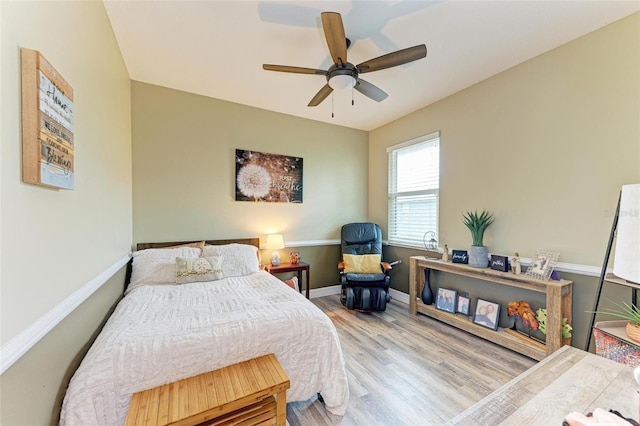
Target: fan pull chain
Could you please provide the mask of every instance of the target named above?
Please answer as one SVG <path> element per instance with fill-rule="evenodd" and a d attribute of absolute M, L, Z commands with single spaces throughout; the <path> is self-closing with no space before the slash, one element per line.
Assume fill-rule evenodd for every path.
<path fill-rule="evenodd" d="M 333 93 L 331 94 L 332 100 L 332 108 L 331 117 L 334 118 L 334 95 Z"/>
<path fill-rule="evenodd" d="M 352 87 L 352 100 L 351 102 L 353 107 L 354 105 L 354 87 Z"/>

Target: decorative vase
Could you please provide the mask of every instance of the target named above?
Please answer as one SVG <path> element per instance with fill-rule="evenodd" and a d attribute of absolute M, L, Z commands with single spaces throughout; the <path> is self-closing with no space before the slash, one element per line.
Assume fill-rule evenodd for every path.
<path fill-rule="evenodd" d="M 471 246 L 469 250 L 469 260 L 468 264 L 473 267 L 480 268 L 487 268 L 489 263 L 488 258 L 488 248 L 485 246 Z"/>
<path fill-rule="evenodd" d="M 629 322 L 626 326 L 625 330 L 628 337 L 632 340 L 640 343 L 640 326 Z"/>
<path fill-rule="evenodd" d="M 434 296 L 432 291 L 430 287 L 430 269 L 426 268 L 425 269 L 424 271 L 425 277 L 424 287 L 421 296 L 421 298 L 424 304 L 429 305 L 433 304 L 434 300 Z"/>

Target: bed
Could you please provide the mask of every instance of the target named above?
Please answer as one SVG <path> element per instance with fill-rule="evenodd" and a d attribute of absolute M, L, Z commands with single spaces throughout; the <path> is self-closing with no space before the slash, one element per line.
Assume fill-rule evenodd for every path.
<path fill-rule="evenodd" d="M 63 402 L 60 425 L 116 425 L 124 423 L 131 395 L 136 392 L 270 353 L 274 353 L 289 376 L 292 386 L 287 393 L 288 402 L 305 401 L 320 393 L 328 410 L 335 415 L 343 415 L 347 408 L 349 393 L 344 359 L 336 330 L 329 318 L 312 303 L 278 279 L 259 269 L 257 239 L 235 241 L 227 240 L 177 244 L 173 243 L 139 244 L 133 258 L 130 283 L 123 297 L 72 377 Z"/>

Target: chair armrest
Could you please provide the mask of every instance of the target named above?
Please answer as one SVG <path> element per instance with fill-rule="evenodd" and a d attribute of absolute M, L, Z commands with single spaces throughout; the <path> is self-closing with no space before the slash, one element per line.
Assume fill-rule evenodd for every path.
<path fill-rule="evenodd" d="M 386 273 L 391 270 L 392 270 L 395 265 L 402 263 L 401 259 L 390 263 L 388 262 L 381 262 L 381 265 L 384 273 Z"/>

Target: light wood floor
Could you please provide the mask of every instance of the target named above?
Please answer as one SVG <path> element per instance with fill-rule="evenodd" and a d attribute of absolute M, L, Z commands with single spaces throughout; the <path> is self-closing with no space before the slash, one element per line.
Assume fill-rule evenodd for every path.
<path fill-rule="evenodd" d="M 391 300 L 385 312 L 365 314 L 347 310 L 340 304 L 339 295 L 311 299 L 314 303 L 331 318 L 337 329 L 345 357 L 350 388 L 350 402 L 346 415 L 342 417 L 331 415 L 316 398 L 306 402 L 296 402 L 287 404 L 287 418 L 290 426 L 307 425 L 438 425 L 444 423 L 536 363 L 536 361 L 422 315 L 410 316 L 407 304 Z"/>

